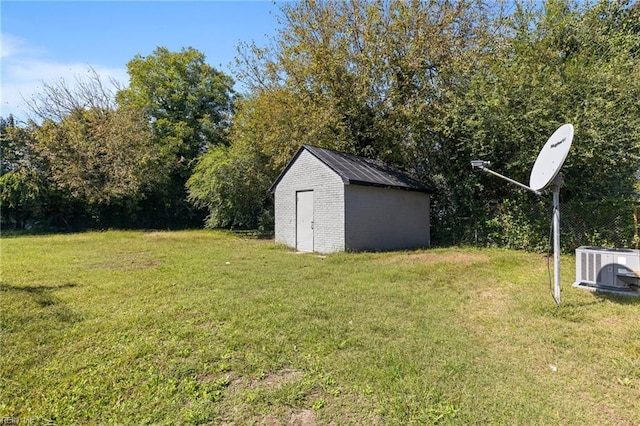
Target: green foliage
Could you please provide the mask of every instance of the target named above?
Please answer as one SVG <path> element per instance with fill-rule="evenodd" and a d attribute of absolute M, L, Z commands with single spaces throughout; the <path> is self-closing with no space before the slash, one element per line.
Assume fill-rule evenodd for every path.
<path fill-rule="evenodd" d="M 227 228 L 254 229 L 258 228 L 264 230 L 272 229 L 273 225 L 269 217 L 263 213 L 265 205 L 269 202 L 270 195 L 265 188 L 269 185 L 270 177 L 264 173 L 264 166 L 258 154 L 246 151 L 240 151 L 237 146 L 230 148 L 221 146 L 211 149 L 200 157 L 191 178 L 187 182 L 187 187 L 189 191 L 189 199 L 197 208 L 206 208 L 209 213 L 206 219 L 205 225 L 210 228 L 222 227 Z"/>
<path fill-rule="evenodd" d="M 41 214 L 41 208 L 46 199 L 50 189 L 43 172 L 41 159 L 34 150 L 33 132 L 35 127 L 33 123 L 28 127 L 18 127 L 11 116 L 6 120 L 0 119 L 0 206 L 3 226 L 12 225 L 20 229 L 24 228 L 29 220 Z"/>
<path fill-rule="evenodd" d="M 225 144 L 224 131 L 231 119 L 233 95 L 233 79 L 205 63 L 205 55 L 193 48 L 184 48 L 179 52 L 172 52 L 163 47 L 159 47 L 150 55 L 145 57 L 138 55 L 127 64 L 131 84 L 116 95 L 119 104 L 143 109 L 151 121 L 154 132 L 155 142 L 172 169 L 178 168 L 181 173 L 188 173 L 190 164 L 206 147 Z"/>
<path fill-rule="evenodd" d="M 434 242 L 441 244 L 477 242 L 498 242 L 520 247 L 541 248 L 546 235 L 525 235 L 546 228 L 548 212 L 539 210 L 537 197 L 523 195 L 497 178 L 472 172 L 468 162 L 476 157 L 490 160 L 494 169 L 525 183 L 540 147 L 561 123 L 572 122 L 576 130 L 574 145 L 563 171 L 566 183 L 563 201 L 634 198 L 640 154 L 640 60 L 639 8 L 632 2 L 601 1 L 590 5 L 555 0 L 544 3 L 516 2 L 510 10 L 473 1 L 393 2 L 293 2 L 283 6 L 280 31 L 271 48 L 243 47 L 238 58 L 239 77 L 252 91 L 252 96 L 246 99 L 230 137 L 233 144 L 250 139 L 260 152 L 271 159 L 263 164 L 267 174 L 278 173 L 303 142 L 379 158 L 410 171 L 438 190 L 432 204 Z"/>
<path fill-rule="evenodd" d="M 26 207 L 38 201 L 42 187 L 41 176 L 34 170 L 20 169 L 3 174 L 0 178 L 1 199 L 3 204 L 8 207 L 14 209 L 20 206 Z"/>
<path fill-rule="evenodd" d="M 42 91 L 29 102 L 32 112 L 40 121 L 30 121 L 23 126 L 10 126 L 3 132 L 2 153 L 2 169 L 9 172 L 3 176 L 3 209 L 4 219 L 23 229 L 29 219 L 45 227 L 121 226 L 133 220 L 138 204 L 149 190 L 161 184 L 165 178 L 152 144 L 152 132 L 146 117 L 136 108 L 118 108 L 114 101 L 112 92 L 106 89 L 97 73 L 91 69 L 87 79 L 76 78 L 76 85 L 70 88 L 63 79 L 54 84 L 44 83 Z"/>
<path fill-rule="evenodd" d="M 479 2 L 388 2 L 331 1 L 288 3 L 282 9 L 281 29 L 271 48 L 262 49 L 249 45 L 241 49 L 238 64 L 238 76 L 253 92 L 239 104 L 230 138 L 232 145 L 253 146 L 251 152 L 257 151 L 267 159 L 262 162 L 265 174 L 275 178 L 303 142 L 381 159 L 426 178 L 437 181 L 437 171 L 432 164 L 435 151 L 440 153 L 443 139 L 433 132 L 433 124 L 442 112 L 443 104 L 449 101 L 451 91 L 464 82 L 464 72 L 470 72 L 487 41 L 488 15 Z"/>
<path fill-rule="evenodd" d="M 27 221 L 38 214 L 44 197 L 43 193 L 45 189 L 41 175 L 35 170 L 21 169 L 8 172 L 0 176 L 0 202 L 3 221 L 7 224 L 13 220 L 17 228 L 21 229 L 26 226 Z"/>
<path fill-rule="evenodd" d="M 23 216 L 53 202 L 60 208 L 75 203 L 97 223 L 109 223 L 108 217 L 127 217 L 128 223 L 150 227 L 197 224 L 207 210 L 206 227 L 270 228 L 272 203 L 266 190 L 303 143 L 375 157 L 409 171 L 437 190 L 432 201 L 432 239 L 435 244 L 477 243 L 540 250 L 544 249 L 550 209 L 542 200 L 489 175 L 473 172 L 468 162 L 476 157 L 491 161 L 493 169 L 526 184 L 536 155 L 548 136 L 562 123 L 573 122 L 576 131 L 573 146 L 562 172 L 566 183 L 561 199 L 571 222 L 584 224 L 584 231 L 571 231 L 566 248 L 584 243 L 614 243 L 613 234 L 598 227 L 580 203 L 628 204 L 637 201 L 640 160 L 640 8 L 637 2 L 601 0 L 594 3 L 552 0 L 543 3 L 520 1 L 504 5 L 479 1 L 325 1 L 283 3 L 279 31 L 268 48 L 245 45 L 239 49 L 237 75 L 251 93 L 236 99 L 231 78 L 206 64 L 204 54 L 190 47 L 174 53 L 160 46 L 150 56 L 136 56 L 127 64 L 131 83 L 114 96 L 105 89 L 95 71 L 74 90 L 65 85 L 45 85 L 44 93 L 30 104 L 43 125 L 21 130 L 4 119 L 2 149 L 3 215 Z M 629 242 L 630 217 L 619 211 L 619 228 Z"/>
<path fill-rule="evenodd" d="M 36 131 L 36 149 L 45 160 L 52 180 L 58 188 L 66 192 L 73 198 L 94 206 L 131 202 L 135 202 L 156 182 L 157 176 L 153 169 L 155 165 L 156 157 L 151 144 L 151 133 L 144 116 L 133 110 L 107 110 L 91 109 L 75 111 L 58 123 L 47 121 Z"/>
<path fill-rule="evenodd" d="M 198 215 L 187 203 L 185 185 L 197 158 L 210 147 L 225 144 L 225 130 L 231 118 L 232 88 L 233 80 L 204 63 L 204 55 L 191 48 L 174 53 L 159 47 L 150 57 L 137 56 L 128 65 L 132 84 L 114 95 L 102 82 L 95 70 L 90 70 L 87 79 L 76 78 L 74 87 L 62 80 L 55 84 L 44 84 L 42 91 L 29 102 L 30 110 L 40 121 L 23 128 L 17 127 L 11 119 L 3 121 L 2 172 L 12 172 L 3 178 L 3 213 L 11 212 L 12 221 L 24 226 L 23 216 L 40 216 L 48 222 L 61 222 L 68 226 L 178 226 L 197 223 Z M 36 204 L 36 188 L 40 198 Z"/>
<path fill-rule="evenodd" d="M 563 247 L 567 252 L 571 252 L 580 245 L 600 246 L 614 248 L 618 247 L 637 248 L 637 224 L 634 224 L 634 210 L 638 208 L 637 200 L 619 199 L 614 198 L 610 199 L 605 198 L 600 200 L 590 201 L 573 200 L 561 205 L 561 242 Z"/>
<path fill-rule="evenodd" d="M 490 244 L 507 248 L 543 252 L 549 248 L 551 206 L 547 203 L 540 201 L 536 203 L 528 202 L 521 196 L 516 199 L 507 199 L 501 204 L 494 217 L 487 221 L 487 239 Z M 532 217 L 544 218 L 537 221 L 531 220 Z"/>
<path fill-rule="evenodd" d="M 462 141 L 466 150 L 465 157 L 491 160 L 493 169 L 523 182 L 528 182 L 528 174 L 539 150 L 548 136 L 563 122 L 572 122 L 576 130 L 573 146 L 562 172 L 566 183 L 562 201 L 628 200 L 636 197 L 635 186 L 640 155 L 640 106 L 636 101 L 640 96 L 640 63 L 637 53 L 640 47 L 640 34 L 637 29 L 638 8 L 622 2 L 603 1 L 583 10 L 566 1 L 548 1 L 542 9 L 527 10 L 521 5 L 507 20 L 505 44 L 473 78 L 468 90 L 449 105 L 444 122 L 452 139 Z M 462 200 L 462 205 L 473 206 L 476 199 L 488 200 L 476 213 L 457 215 L 488 219 L 492 225 L 509 223 L 522 234 L 541 228 L 550 220 L 550 214 L 528 215 L 536 210 L 534 197 L 525 200 L 511 187 L 491 176 L 479 174 L 472 177 L 461 176 L 461 181 L 470 181 L 474 190 L 467 192 L 465 185 L 450 185 L 448 192 L 451 200 Z M 475 226 L 462 218 L 457 222 L 460 227 Z M 589 215 L 589 211 L 574 211 L 573 215 Z M 455 168 L 464 166 L 463 160 Z M 523 241 L 523 247 L 532 245 Z M 451 201 L 452 211 L 457 210 Z"/>
<path fill-rule="evenodd" d="M 50 191 L 46 210 L 42 212 L 47 221 L 61 220 L 67 226 L 81 226 L 122 225 L 133 220 L 138 205 L 149 189 L 163 182 L 163 174 L 152 145 L 151 131 L 145 118 L 140 112 L 133 109 L 110 109 L 94 108 L 74 111 L 59 122 L 47 120 L 33 131 L 33 149 L 41 160 L 39 171 L 47 182 Z"/>
<path fill-rule="evenodd" d="M 239 59 L 240 77 L 258 95 L 255 102 L 264 102 L 263 97 L 269 98 L 275 111 L 265 118 L 267 142 L 259 144 L 269 145 L 269 134 L 288 134 L 288 143 L 297 149 L 303 142 L 350 151 L 358 154 L 376 157 L 404 167 L 415 168 L 424 161 L 415 157 L 419 145 L 434 143 L 429 127 L 430 121 L 439 114 L 438 106 L 452 87 L 458 84 L 454 75 L 459 67 L 474 61 L 474 46 L 483 35 L 485 20 L 481 7 L 476 2 L 433 2 L 429 3 L 392 1 L 388 2 L 329 1 L 290 3 L 283 7 L 282 29 L 272 49 L 246 48 Z M 266 121 L 275 115 L 280 119 Z"/>
<path fill-rule="evenodd" d="M 145 57 L 138 55 L 127 64 L 130 81 L 130 86 L 118 92 L 117 101 L 122 107 L 143 109 L 152 126 L 153 134 L 153 145 L 158 154 L 167 179 L 163 184 L 147 195 L 147 200 L 141 207 L 155 218 L 146 226 L 155 226 L 173 224 L 196 224 L 199 217 L 187 202 L 185 184 L 190 177 L 198 157 L 209 148 L 226 144 L 226 130 L 231 120 L 233 97 L 233 79 L 205 63 L 205 55 L 193 48 L 184 48 L 179 52 L 172 52 L 163 47 L 159 47 L 150 55 Z"/>

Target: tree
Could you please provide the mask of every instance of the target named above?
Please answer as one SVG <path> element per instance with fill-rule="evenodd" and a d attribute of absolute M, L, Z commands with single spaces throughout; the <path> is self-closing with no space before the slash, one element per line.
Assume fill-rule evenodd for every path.
<path fill-rule="evenodd" d="M 209 148 L 227 144 L 225 133 L 231 119 L 233 99 L 233 79 L 205 63 L 205 55 L 192 48 L 183 49 L 179 52 L 172 52 L 163 47 L 159 47 L 148 57 L 138 55 L 127 64 L 130 81 L 129 87 L 117 92 L 118 103 L 123 106 L 143 109 L 152 126 L 154 145 L 159 153 L 168 178 L 167 183 L 151 194 L 147 208 L 152 209 L 167 222 L 187 219 L 193 216 L 186 201 L 185 182 L 191 175 L 196 159 Z"/>
<path fill-rule="evenodd" d="M 164 175 L 157 154 L 154 149 L 151 128 L 143 111 L 134 107 L 118 108 L 113 93 L 103 83 L 98 74 L 91 70 L 86 79 L 76 78 L 76 85 L 68 85 L 63 79 L 53 84 L 44 83 L 42 91 L 30 101 L 31 112 L 42 122 L 30 121 L 26 146 L 31 158 L 37 159 L 37 165 L 29 168 L 30 172 L 22 175 L 32 177 L 37 176 L 44 180 L 48 189 L 45 214 L 69 226 L 77 225 L 108 226 L 131 224 L 141 201 L 151 189 L 161 183 Z"/>
<path fill-rule="evenodd" d="M 563 192 L 564 216 L 583 223 L 582 234 L 592 219 L 602 220 L 600 226 L 606 224 L 597 212 L 602 211 L 612 220 L 612 206 L 628 203 L 628 220 L 632 220 L 630 200 L 635 198 L 634 187 L 640 152 L 640 107 L 636 101 L 640 95 L 640 33 L 638 29 L 638 7 L 629 3 L 605 1 L 583 8 L 566 1 L 547 1 L 542 9 L 521 5 L 508 18 L 504 28 L 505 42 L 494 58 L 478 70 L 466 91 L 458 94 L 447 107 L 436 130 L 457 143 L 444 145 L 438 164 L 447 164 L 452 173 L 460 173 L 459 180 L 449 179 L 448 198 L 444 199 L 448 228 L 483 232 L 492 242 L 517 248 L 542 248 L 546 246 L 550 202 L 515 189 L 492 177 L 465 171 L 466 159 L 483 158 L 492 161 L 492 168 L 523 182 L 528 182 L 529 173 L 539 150 L 551 133 L 562 123 L 572 122 L 576 130 L 573 147 L 562 171 L 567 185 Z M 564 237 L 569 246 L 579 240 Z"/>
<path fill-rule="evenodd" d="M 428 125 L 439 113 L 439 106 L 453 87 L 464 83 L 465 71 L 472 69 L 486 42 L 487 16 L 480 2 L 470 1 L 455 2 L 443 1 L 418 2 L 390 1 L 361 2 L 354 1 L 337 1 L 289 3 L 283 7 L 282 27 L 274 48 L 259 49 L 254 46 L 242 52 L 239 61 L 242 71 L 239 76 L 257 93 L 281 98 L 284 89 L 293 100 L 287 106 L 298 105 L 313 112 L 283 125 L 293 128 L 300 127 L 297 138 L 289 142 L 297 146 L 306 141 L 306 128 L 316 128 L 312 136 L 318 136 L 317 144 L 341 148 L 361 155 L 377 157 L 400 166 L 417 167 L 415 152 L 420 145 L 433 143 Z"/>
<path fill-rule="evenodd" d="M 75 110 L 59 122 L 45 121 L 36 132 L 37 150 L 45 161 L 51 179 L 58 189 L 65 191 L 72 198 L 81 201 L 92 208 L 120 204 L 136 204 L 156 181 L 158 174 L 155 169 L 157 156 L 153 150 L 151 132 L 143 113 L 130 109 L 106 110 L 93 108 L 84 110 Z"/>
<path fill-rule="evenodd" d="M 464 85 L 482 56 L 487 43 L 488 13 L 478 1 L 453 2 L 443 1 L 420 2 L 386 1 L 364 2 L 353 0 L 290 3 L 283 6 L 282 27 L 273 47 L 263 49 L 245 45 L 238 58 L 239 77 L 252 91 L 251 95 L 239 101 L 230 136 L 232 156 L 226 158 L 218 152 L 205 155 L 210 168 L 223 171 L 231 164 L 247 173 L 226 174 L 226 183 L 233 188 L 242 188 L 245 176 L 261 176 L 251 182 L 264 192 L 301 144 L 306 143 L 381 159 L 425 177 L 430 176 L 430 157 L 420 157 L 436 149 L 443 140 L 432 128 L 454 88 Z M 202 205 L 215 205 L 215 218 L 222 207 L 227 208 L 226 216 L 232 217 L 234 208 L 246 203 L 223 204 L 225 187 L 210 186 L 206 192 L 200 185 L 210 181 L 202 178 L 207 167 L 197 167 L 189 189 Z M 252 201 L 268 209 L 269 203 L 260 196 L 254 196 Z M 248 173 L 249 165 L 262 173 Z M 224 172 L 217 172 L 221 183 Z"/>
<path fill-rule="evenodd" d="M 96 70 L 89 67 L 86 76 L 75 76 L 73 86 L 62 78 L 54 83 L 43 83 L 41 91 L 35 94 L 27 103 L 32 116 L 30 121 L 37 122 L 48 121 L 59 122 L 76 111 L 89 109 L 104 110 L 116 110 L 115 94 L 105 83 Z M 111 84 L 116 90 L 120 87 L 118 82 L 111 80 Z"/>
<path fill-rule="evenodd" d="M 249 146 L 242 146 L 238 144 L 231 147 L 219 146 L 212 149 L 200 157 L 193 174 L 186 184 L 189 191 L 189 199 L 197 208 L 206 208 L 209 212 L 204 225 L 210 228 L 229 228 L 269 230 L 273 227 L 273 218 L 267 208 L 270 197 L 266 189 L 270 184 L 272 178 L 266 171 L 264 164 L 266 159 L 258 152 L 251 150 Z"/>
<path fill-rule="evenodd" d="M 303 142 L 379 158 L 412 172 L 437 189 L 432 206 L 435 241 L 440 243 L 483 242 L 522 248 L 543 248 L 549 202 L 472 171 L 468 162 L 474 158 L 490 159 L 496 169 L 525 183 L 540 146 L 561 123 L 572 122 L 576 126 L 575 144 L 563 170 L 567 183 L 564 200 L 623 200 L 634 196 L 639 154 L 639 11 L 637 2 L 604 0 L 592 5 L 562 0 L 550 0 L 544 3 L 515 2 L 492 8 L 475 1 L 379 1 L 370 2 L 342 1 L 288 3 L 282 7 L 281 29 L 271 48 L 243 47 L 238 58 L 239 77 L 253 92 L 243 102 L 229 137 L 233 145 L 251 140 L 257 150 L 269 159 L 263 161 L 265 173 L 274 176 Z"/>
<path fill-rule="evenodd" d="M 29 220 L 37 217 L 49 190 L 41 165 L 39 157 L 34 151 L 33 134 L 34 127 L 33 123 L 28 127 L 19 127 L 11 114 L 7 119 L 0 118 L 0 203 L 2 220 L 4 225 L 12 224 L 19 229 L 25 228 Z"/>
<path fill-rule="evenodd" d="M 127 64 L 130 81 L 129 87 L 119 91 L 117 98 L 120 105 L 140 107 L 144 110 L 152 122 L 157 143 L 177 158 L 184 157 L 187 163 L 194 159 L 209 146 L 214 146 L 225 143 L 224 130 L 230 123 L 233 99 L 233 81 L 230 77 L 206 64 L 204 54 L 192 48 L 183 49 L 179 52 L 171 52 L 163 47 L 158 47 L 151 56 L 143 57 L 138 55 Z"/>

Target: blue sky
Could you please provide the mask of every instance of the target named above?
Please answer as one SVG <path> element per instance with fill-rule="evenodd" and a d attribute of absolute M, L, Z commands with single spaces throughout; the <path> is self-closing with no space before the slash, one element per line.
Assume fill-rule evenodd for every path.
<path fill-rule="evenodd" d="M 137 54 L 147 56 L 158 46 L 164 46 L 173 51 L 190 46 L 204 53 L 209 64 L 233 76 L 233 62 L 239 42 L 254 42 L 259 46 L 267 45 L 269 38 L 275 36 L 280 5 L 270 1 L 162 1 L 108 1 L 98 2 L 84 1 L 62 2 L 4 1 L 0 1 L 1 27 L 1 96 L 0 116 L 6 117 L 10 112 L 20 119 L 26 117 L 26 109 L 22 98 L 29 99 L 41 90 L 42 82 L 54 83 L 62 79 L 71 84 L 92 66 L 104 79 L 113 78 L 124 84 L 128 82 L 125 64 Z"/>

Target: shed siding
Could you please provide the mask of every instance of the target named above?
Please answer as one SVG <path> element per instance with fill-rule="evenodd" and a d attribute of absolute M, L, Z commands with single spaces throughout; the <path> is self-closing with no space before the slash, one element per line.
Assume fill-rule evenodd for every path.
<path fill-rule="evenodd" d="M 344 213 L 344 184 L 341 178 L 333 171 L 309 152 L 303 150 L 300 155 L 277 184 L 274 194 L 275 228 L 275 241 L 296 248 L 296 191 L 314 190 L 314 251 L 325 253 L 345 250 L 344 229 L 345 220 Z"/>
<path fill-rule="evenodd" d="M 347 250 L 388 250 L 427 247 L 430 243 L 430 198 L 428 194 L 417 192 L 367 186 L 347 185 L 345 189 L 345 242 Z"/>

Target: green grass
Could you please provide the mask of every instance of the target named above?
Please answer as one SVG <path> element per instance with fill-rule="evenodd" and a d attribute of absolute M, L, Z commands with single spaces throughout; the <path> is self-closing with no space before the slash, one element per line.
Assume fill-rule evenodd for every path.
<path fill-rule="evenodd" d="M 563 305 L 555 307 L 549 290 L 546 259 L 541 255 L 510 251 L 457 248 L 408 252 L 319 255 L 294 253 L 270 241 L 242 238 L 229 233 L 205 231 L 147 233 L 112 232 L 2 238 L 2 284 L 0 290 L 0 418 L 61 424 L 443 424 L 640 424 L 640 300 L 600 296 L 570 287 L 574 277 L 574 259 L 563 257 Z"/>

